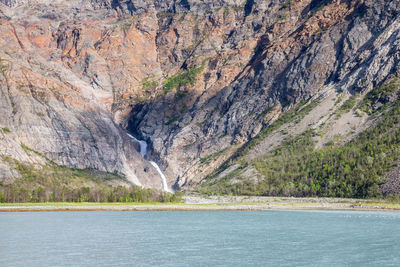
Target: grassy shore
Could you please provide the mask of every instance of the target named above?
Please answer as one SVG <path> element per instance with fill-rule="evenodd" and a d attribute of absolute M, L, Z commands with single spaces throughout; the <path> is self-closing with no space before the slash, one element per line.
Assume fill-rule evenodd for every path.
<path fill-rule="evenodd" d="M 130 203 L 92 203 L 88 202 L 74 203 L 62 202 L 50 203 L 4 203 L 0 204 L 0 212 L 37 211 L 159 211 L 163 210 L 168 211 L 207 210 L 227 210 L 250 211 L 275 210 L 373 210 L 400 211 L 400 204 L 398 203 L 377 199 L 365 200 L 356 199 L 320 198 L 291 198 L 269 197 L 212 197 L 206 198 L 195 196 L 185 196 L 185 203 L 138 203 L 134 202 Z"/>

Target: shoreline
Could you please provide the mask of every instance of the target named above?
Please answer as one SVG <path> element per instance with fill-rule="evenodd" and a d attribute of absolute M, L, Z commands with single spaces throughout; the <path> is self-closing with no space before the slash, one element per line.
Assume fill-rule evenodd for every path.
<path fill-rule="evenodd" d="M 137 208 L 130 208 L 118 209 L 108 208 L 104 209 L 98 208 L 86 208 L 49 208 L 45 209 L 41 208 L 33 208 L 25 209 L 27 208 L 9 209 L 0 209 L 0 213 L 5 212 L 78 212 L 101 211 L 132 211 L 130 212 L 139 211 L 143 212 L 146 211 L 150 212 L 153 211 L 254 211 L 252 212 L 261 211 L 281 211 L 285 210 L 290 211 L 297 211 L 301 210 L 306 211 L 306 210 L 311 211 L 370 211 L 393 212 L 399 212 L 399 209 L 387 208 L 311 208 L 272 208 L 248 209 L 236 208 L 208 209 L 186 208 L 179 209 L 171 208 L 159 208 L 153 209 L 145 208 L 147 209 Z"/>
<path fill-rule="evenodd" d="M 316 198 L 294 198 L 272 197 L 213 197 L 205 198 L 194 196 L 184 196 L 185 203 L 49 203 L 0 203 L 0 212 L 38 212 L 71 211 L 257 211 L 280 210 L 329 210 L 333 211 L 338 210 L 371 211 L 400 211 L 400 204 L 374 200 L 346 199 Z"/>
<path fill-rule="evenodd" d="M 20 206 L 16 207 L 0 207 L 0 213 L 5 212 L 68 212 L 91 211 L 257 211 L 290 210 L 294 211 L 298 210 L 333 211 L 377 211 L 400 212 L 400 208 L 382 207 L 313 207 L 297 207 L 291 206 L 285 207 L 281 206 L 267 207 L 258 207 L 250 208 L 239 206 L 207 208 L 195 207 L 146 207 L 138 206 L 132 207 L 128 206 L 124 207 L 111 206 L 105 207 L 87 207 L 85 206 L 79 207 L 24 207 Z"/>

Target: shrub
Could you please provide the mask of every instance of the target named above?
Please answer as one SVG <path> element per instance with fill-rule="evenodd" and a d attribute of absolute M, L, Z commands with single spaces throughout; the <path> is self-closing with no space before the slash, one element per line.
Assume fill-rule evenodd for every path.
<path fill-rule="evenodd" d="M 371 115 L 372 114 L 379 110 L 383 110 L 385 108 L 390 104 L 389 102 L 385 103 L 381 103 L 383 104 L 380 108 L 376 108 L 374 107 L 378 102 L 385 101 L 385 98 L 390 95 L 395 94 L 399 95 L 398 94 L 400 87 L 400 81 L 398 77 L 394 77 L 382 85 L 377 88 L 374 89 L 365 95 L 365 96 L 359 105 L 359 108 L 364 111 Z"/>
<path fill-rule="evenodd" d="M 45 165 L 38 168 L 28 164 L 22 163 L 14 159 L 6 159 L 12 161 L 15 166 L 15 170 L 19 172 L 22 177 L 16 178 L 12 184 L 4 184 L 0 183 L 0 203 L 25 202 L 129 202 L 153 202 L 157 201 L 166 202 L 178 202 L 182 200 L 182 193 L 178 192 L 173 194 L 153 189 L 146 189 L 136 186 L 114 186 L 110 185 L 109 181 L 114 181 L 116 185 L 122 182 L 128 184 L 127 180 L 123 177 L 116 174 L 103 172 L 89 169 L 72 169 L 62 166 L 51 166 Z"/>

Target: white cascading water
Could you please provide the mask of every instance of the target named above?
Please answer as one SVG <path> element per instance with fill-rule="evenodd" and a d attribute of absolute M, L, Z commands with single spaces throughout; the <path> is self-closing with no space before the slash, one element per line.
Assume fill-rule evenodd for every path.
<path fill-rule="evenodd" d="M 150 164 L 152 164 L 160 175 L 162 180 L 162 189 L 167 192 L 173 193 L 173 192 L 168 186 L 165 175 L 163 173 L 158 165 L 158 164 L 153 161 L 149 161 Z M 133 136 L 129 134 L 128 135 L 128 136 L 136 141 L 140 144 L 140 153 L 142 157 L 146 157 L 145 156 L 147 153 L 147 145 L 146 141 L 142 140 L 139 140 Z"/>
<path fill-rule="evenodd" d="M 167 192 L 173 193 L 173 191 L 169 189 L 168 185 L 167 184 L 166 178 L 165 176 L 157 164 L 153 161 L 149 161 L 149 163 L 153 165 L 156 169 L 160 175 L 162 179 L 162 189 Z"/>
<path fill-rule="evenodd" d="M 147 153 L 147 143 L 143 140 L 139 140 L 133 136 L 129 134 L 127 135 L 132 139 L 133 139 L 140 144 L 140 153 L 142 157 L 146 157 L 145 156 Z"/>

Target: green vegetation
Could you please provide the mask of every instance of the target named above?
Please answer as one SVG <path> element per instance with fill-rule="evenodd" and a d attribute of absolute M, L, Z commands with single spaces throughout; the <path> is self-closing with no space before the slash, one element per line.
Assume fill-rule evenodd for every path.
<path fill-rule="evenodd" d="M 291 3 L 291 0 L 287 0 L 282 6 L 280 9 L 281 10 L 283 10 L 289 8 Z"/>
<path fill-rule="evenodd" d="M 254 148 L 266 138 L 273 132 L 277 130 L 284 125 L 290 122 L 298 123 L 300 121 L 314 108 L 318 105 L 319 101 L 314 101 L 308 104 L 307 101 L 303 100 L 295 107 L 288 111 L 284 113 L 274 122 L 270 125 L 265 128 L 254 138 L 241 147 L 237 152 L 216 171 L 212 176 L 215 177 L 224 170 L 230 166 L 238 164 L 240 167 L 236 171 L 225 177 L 219 181 L 215 181 L 211 178 L 205 183 L 198 186 L 197 189 L 200 193 L 210 194 L 210 192 L 221 192 L 225 190 L 214 190 L 216 189 L 208 186 L 214 183 L 217 188 L 226 186 L 230 187 L 228 185 L 231 178 L 239 173 L 239 171 L 247 166 L 247 162 L 244 161 L 245 156 Z M 271 107 L 265 110 L 258 115 L 257 119 L 265 115 L 274 109 Z M 244 194 L 253 195 L 255 190 L 246 193 L 242 192 Z M 203 159 L 204 162 L 207 159 Z"/>
<path fill-rule="evenodd" d="M 5 127 L 0 129 L 2 130 L 1 131 L 6 134 L 11 133 L 11 130 L 9 128 Z"/>
<path fill-rule="evenodd" d="M 87 169 L 73 169 L 61 166 L 37 165 L 28 165 L 8 157 L 3 157 L 3 160 L 8 162 L 14 166 L 14 169 L 20 173 L 22 177 L 17 179 L 11 184 L 0 183 L 0 202 L 4 203 L 43 202 L 177 202 L 181 201 L 182 194 L 180 192 L 173 194 L 158 191 L 151 189 L 145 189 L 135 186 L 122 186 L 129 184 L 126 179 L 116 174 L 108 173 Z"/>
<path fill-rule="evenodd" d="M 144 91 L 148 91 L 155 88 L 158 84 L 159 83 L 155 80 L 149 80 L 151 79 L 147 77 L 142 80 L 142 88 Z"/>
<path fill-rule="evenodd" d="M 277 148 L 260 159 L 249 162 L 245 161 L 245 155 L 272 132 L 277 130 L 283 125 L 291 121 L 295 121 L 304 117 L 306 113 L 313 109 L 312 103 L 304 107 L 304 103 L 283 115 L 275 122 L 265 129 L 254 139 L 249 142 L 238 152 L 234 158 L 209 179 L 196 187 L 197 191 L 204 194 L 263 195 L 275 196 L 363 198 L 381 197 L 380 185 L 385 182 L 382 178 L 387 172 L 398 166 L 400 159 L 400 102 L 399 98 L 400 84 L 399 78 L 395 77 L 383 85 L 368 93 L 356 106 L 371 114 L 380 111 L 377 123 L 357 136 L 351 141 L 345 144 L 341 142 L 343 136 L 337 136 L 323 148 L 315 150 L 313 137 L 317 134 L 311 129 L 298 136 L 285 141 Z M 353 95 L 338 110 L 339 116 L 355 108 L 359 95 Z M 257 171 L 259 179 L 252 181 L 243 176 L 245 170 L 249 170 L 249 168 Z M 237 166 L 230 174 L 220 179 L 215 179 L 216 176 L 230 166 Z"/>
<path fill-rule="evenodd" d="M 23 143 L 20 143 L 21 148 L 25 150 L 26 151 L 32 152 L 41 157 L 45 159 L 53 165 L 57 165 L 56 164 L 41 153 L 29 147 Z"/>
<path fill-rule="evenodd" d="M 338 95 L 338 96 L 335 102 L 335 106 L 336 106 L 341 103 L 342 99 L 342 95 Z"/>
<path fill-rule="evenodd" d="M 203 193 L 230 194 L 239 195 L 244 194 L 282 196 L 296 196 L 300 197 L 311 196 L 326 197 L 367 198 L 380 196 L 379 185 L 385 182 L 380 178 L 396 166 L 400 157 L 400 128 L 395 126 L 400 123 L 400 101 L 398 101 L 383 117 L 377 125 L 370 128 L 345 145 L 328 147 L 321 149 L 315 150 L 313 139 L 314 132 L 309 130 L 300 135 L 285 142 L 262 160 L 249 163 L 259 172 L 263 179 L 255 183 L 247 181 L 243 183 L 231 184 L 230 177 L 217 180 L 210 180 L 198 186 L 197 190 Z M 240 176 L 240 169 L 231 175 Z M 247 164 L 242 164 L 241 169 L 245 168 Z"/>
<path fill-rule="evenodd" d="M 136 100 L 138 103 L 142 103 L 147 101 L 149 99 L 145 96 L 139 96 L 141 97 L 137 97 Z"/>
<path fill-rule="evenodd" d="M 222 63 L 223 66 L 225 66 L 232 60 L 233 56 L 234 55 L 229 55 Z"/>
<path fill-rule="evenodd" d="M 119 27 L 124 31 L 129 30 L 133 24 L 137 21 L 137 18 L 131 17 L 132 18 L 124 19 L 119 19 L 111 24 L 114 26 L 114 28 Z"/>
<path fill-rule="evenodd" d="M 174 75 L 165 80 L 163 88 L 165 94 L 175 89 L 190 84 L 188 85 L 193 85 L 195 84 L 197 75 L 201 73 L 203 71 L 204 67 L 204 62 L 201 67 L 193 68 L 180 73 Z"/>
<path fill-rule="evenodd" d="M 217 159 L 223 154 L 224 154 L 227 149 L 223 149 L 223 150 L 218 151 L 200 159 L 201 166 L 202 165 L 206 165 Z"/>
<path fill-rule="evenodd" d="M 8 62 L 0 57 L 0 73 L 7 81 L 7 73 L 6 75 L 8 68 L 9 70 L 9 66 Z"/>
<path fill-rule="evenodd" d="M 278 22 L 281 22 L 287 20 L 288 16 L 287 14 L 283 14 L 285 15 L 281 15 L 278 19 Z"/>
<path fill-rule="evenodd" d="M 197 47 L 205 40 L 203 39 L 201 39 L 192 44 L 186 47 L 185 50 L 188 53 L 192 53 L 195 49 Z"/>
<path fill-rule="evenodd" d="M 228 7 L 224 7 L 223 17 L 224 21 L 225 21 L 229 14 L 229 8 Z"/>
<path fill-rule="evenodd" d="M 125 178 L 113 173 L 108 173 L 90 169 L 73 169 L 58 165 L 39 152 L 22 143 L 21 148 L 28 152 L 32 152 L 45 159 L 50 164 L 42 165 L 33 165 L 22 163 L 10 157 L 2 156 L 2 160 L 8 162 L 23 177 L 17 178 L 10 184 L 0 183 L 0 202 L 12 203 L 31 202 L 137 202 L 177 202 L 181 201 L 182 196 L 180 192 L 173 194 L 167 193 L 152 189 L 145 189 L 131 185 Z"/>
<path fill-rule="evenodd" d="M 308 104 L 306 101 L 301 101 L 296 107 L 282 114 L 277 120 L 267 127 L 262 130 L 258 135 L 247 143 L 238 151 L 234 157 L 237 158 L 245 156 L 246 154 L 263 140 L 273 132 L 275 131 L 285 124 L 292 122 L 296 123 L 302 120 L 313 108 L 317 106 L 319 102 L 315 101 Z M 262 113 L 262 117 L 273 109 L 270 108 L 263 112 Z"/>
<path fill-rule="evenodd" d="M 340 118 L 343 114 L 347 113 L 353 109 L 357 102 L 358 94 L 354 95 L 352 95 L 349 99 L 344 102 L 343 104 L 338 110 L 337 115 L 336 113 L 337 118 Z"/>
<path fill-rule="evenodd" d="M 141 81 L 142 87 L 142 91 L 143 95 L 136 97 L 135 101 L 138 103 L 142 103 L 151 100 L 152 96 L 152 92 L 151 91 L 156 89 L 158 82 L 157 80 L 154 80 L 148 77 L 146 77 Z M 120 100 L 121 102 L 127 100 L 122 96 L 120 96 Z"/>
<path fill-rule="evenodd" d="M 23 143 L 20 143 L 21 148 L 25 150 L 25 151 L 29 151 L 34 153 L 40 156 L 43 156 L 41 153 L 29 147 Z"/>
<path fill-rule="evenodd" d="M 363 99 L 360 103 L 358 107 L 359 108 L 364 111 L 370 115 L 378 111 L 383 110 L 389 106 L 390 102 L 387 98 L 391 96 L 397 98 L 399 94 L 400 84 L 400 80 L 398 77 L 394 77 L 386 83 L 375 89 L 369 92 Z M 379 102 L 381 105 L 376 106 Z"/>
<path fill-rule="evenodd" d="M 177 20 L 180 22 L 184 21 L 185 17 L 186 17 L 187 13 L 183 13 L 179 19 Z"/>

